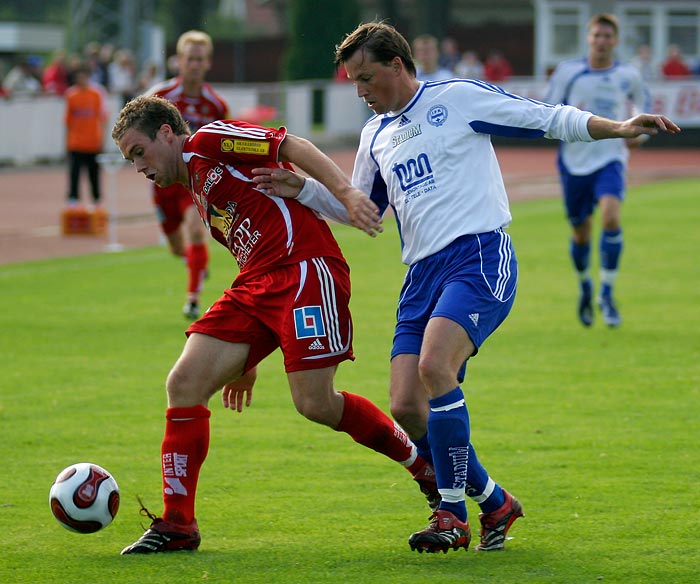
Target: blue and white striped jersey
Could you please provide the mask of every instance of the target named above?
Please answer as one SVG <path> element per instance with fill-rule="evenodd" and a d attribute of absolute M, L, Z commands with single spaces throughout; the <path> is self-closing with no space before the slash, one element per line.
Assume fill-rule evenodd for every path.
<path fill-rule="evenodd" d="M 639 72 L 632 64 L 615 63 L 607 69 L 591 69 L 587 57 L 564 61 L 558 65 L 551 77 L 545 98 L 545 102 L 568 104 L 606 118 L 622 121 L 637 113 L 650 110 L 650 95 L 644 84 Z M 629 157 L 629 153 L 624 139 L 599 140 L 593 144 L 561 144 L 560 158 L 567 170 L 573 175 L 588 175 L 616 160 L 626 164 Z"/>
<path fill-rule="evenodd" d="M 353 173 L 352 183 L 371 197 L 383 212 L 390 205 L 395 212 L 402 240 L 402 261 L 410 265 L 441 250 L 462 235 L 483 233 L 507 226 L 512 219 L 499 165 L 489 135 L 520 137 L 545 137 L 566 140 L 592 140 L 586 126 L 592 114 L 567 106 L 554 106 L 512 95 L 497 87 L 477 80 L 452 79 L 447 81 L 421 83 L 414 97 L 402 110 L 372 117 L 363 128 Z M 347 214 L 343 206 L 312 180 L 308 180 L 298 200 L 335 220 L 347 222 Z"/>

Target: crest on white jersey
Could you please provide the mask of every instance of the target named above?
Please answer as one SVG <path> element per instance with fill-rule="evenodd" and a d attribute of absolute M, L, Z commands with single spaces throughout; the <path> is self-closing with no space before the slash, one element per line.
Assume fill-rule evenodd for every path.
<path fill-rule="evenodd" d="M 426 118 L 428 122 L 432 125 L 436 127 L 442 126 L 445 122 L 448 116 L 448 111 L 446 106 L 438 104 L 431 107 L 427 113 Z"/>

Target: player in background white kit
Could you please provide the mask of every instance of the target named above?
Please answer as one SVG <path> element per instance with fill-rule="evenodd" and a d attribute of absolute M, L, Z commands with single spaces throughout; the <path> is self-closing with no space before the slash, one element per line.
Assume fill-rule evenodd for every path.
<path fill-rule="evenodd" d="M 572 230 L 570 253 L 580 284 L 578 316 L 584 326 L 590 326 L 594 319 L 593 303 L 594 287 L 590 269 L 592 218 L 596 205 L 600 207 L 602 229 L 600 239 L 600 289 L 598 301 L 605 323 L 612 327 L 621 325 L 621 319 L 614 299 L 613 290 L 623 246 L 623 235 L 621 223 L 621 207 L 624 196 L 626 167 L 629 156 L 628 146 L 638 146 L 648 135 L 634 138 L 602 141 L 593 144 L 563 143 L 559 149 L 558 164 L 567 214 Z M 604 117 L 619 120 L 629 118 L 630 112 L 650 110 L 650 96 L 636 67 L 614 61 L 614 52 L 618 42 L 618 22 L 615 16 L 608 14 L 599 14 L 590 19 L 587 38 L 589 49 L 588 56 L 565 61 L 558 65 L 551 77 L 545 101 L 572 105 Z"/>
<path fill-rule="evenodd" d="M 359 95 L 376 114 L 363 128 L 353 174 L 353 186 L 370 196 L 364 198 L 353 191 L 336 199 L 316 181 L 279 169 L 255 169 L 256 182 L 271 195 L 296 196 L 299 201 L 336 220 L 350 222 L 373 236 L 381 231 L 380 216 L 390 205 L 396 216 L 402 242 L 402 259 L 409 266 L 399 301 L 391 365 L 391 413 L 416 444 L 422 457 L 433 460 L 441 502 L 428 527 L 410 536 L 409 544 L 413 550 L 435 552 L 468 547 L 471 537 L 464 494 L 480 505 L 481 540 L 477 550 L 502 550 L 509 527 L 523 512 L 519 502 L 495 482 L 479 462 L 470 441 L 469 416 L 461 387 L 465 364 L 506 317 L 513 303 L 517 278 L 517 263 L 506 228 L 512 219 L 502 177 L 489 135 L 556 138 L 575 142 L 680 130 L 664 116 L 641 115 L 620 123 L 568 106 L 554 106 L 515 96 L 479 80 L 418 81 L 408 42 L 392 27 L 383 23 L 362 24 L 336 48 L 336 65 L 343 64 Z"/>

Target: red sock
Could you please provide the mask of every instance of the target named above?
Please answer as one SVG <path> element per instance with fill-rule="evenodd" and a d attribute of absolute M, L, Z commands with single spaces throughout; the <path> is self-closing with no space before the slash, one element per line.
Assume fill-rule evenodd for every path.
<path fill-rule="evenodd" d="M 343 414 L 341 420 L 336 430 L 348 433 L 355 441 L 384 455 L 404 465 L 410 470 L 415 463 L 416 456 L 416 449 L 408 436 L 400 426 L 394 422 L 375 405 L 367 399 L 361 396 L 342 391 L 345 399 Z"/>
<path fill-rule="evenodd" d="M 210 411 L 204 405 L 185 408 L 167 408 L 165 434 L 162 446 L 162 467 L 164 508 L 163 519 L 181 525 L 189 525 L 195 519 L 195 496 L 200 469 L 208 453 L 210 434 L 209 418 Z"/>
<path fill-rule="evenodd" d="M 191 298 L 197 298 L 201 290 L 208 264 L 208 246 L 204 243 L 199 244 L 189 244 L 186 249 L 185 256 L 189 276 L 188 283 L 188 293 Z"/>

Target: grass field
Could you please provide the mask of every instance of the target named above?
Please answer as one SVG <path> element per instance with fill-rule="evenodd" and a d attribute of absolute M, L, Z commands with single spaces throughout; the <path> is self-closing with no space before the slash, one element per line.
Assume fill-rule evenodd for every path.
<path fill-rule="evenodd" d="M 159 248 L 1 267 L 0 410 L 0 531 L 3 536 L 0 581 L 7 584 L 56 582 L 140 584 L 160 582 L 355 583 L 689 583 L 698 581 L 700 526 L 697 498 L 700 482 L 700 229 L 700 181 L 686 180 L 633 188 L 624 209 L 626 246 L 617 290 L 624 326 L 611 331 L 598 322 L 584 330 L 575 318 L 575 284 L 567 254 L 568 231 L 557 199 L 515 204 L 512 232 L 521 266 L 518 297 L 510 318 L 470 364 L 465 391 L 470 409 L 473 441 L 490 474 L 521 499 L 527 516 L 515 523 L 505 553 L 415 554 L 408 549 L 407 536 L 426 525 L 429 510 L 407 473 L 400 467 L 295 413 L 278 353 L 262 364 L 251 408 L 240 415 L 225 410 L 213 399 L 211 451 L 201 476 L 197 514 L 204 539 L 200 552 L 124 558 L 118 552 L 142 533 L 136 495 L 160 513 L 159 452 L 164 420 L 164 378 L 185 342 L 180 311 L 185 274 L 181 265 Z M 352 268 L 356 363 L 340 366 L 337 387 L 365 394 L 388 412 L 388 361 L 397 292 L 403 275 L 395 229 L 387 224 L 387 232 L 376 241 L 351 228 L 334 228 Z M 76 461 L 93 461 L 111 470 L 121 486 L 122 505 L 114 524 L 95 535 L 78 535 L 65 530 L 51 517 L 46 496 L 54 477 L 64 467 Z M 215 245 L 206 301 L 213 301 L 233 277 L 234 261 Z M 469 502 L 472 529 L 478 532 L 477 508 Z"/>

